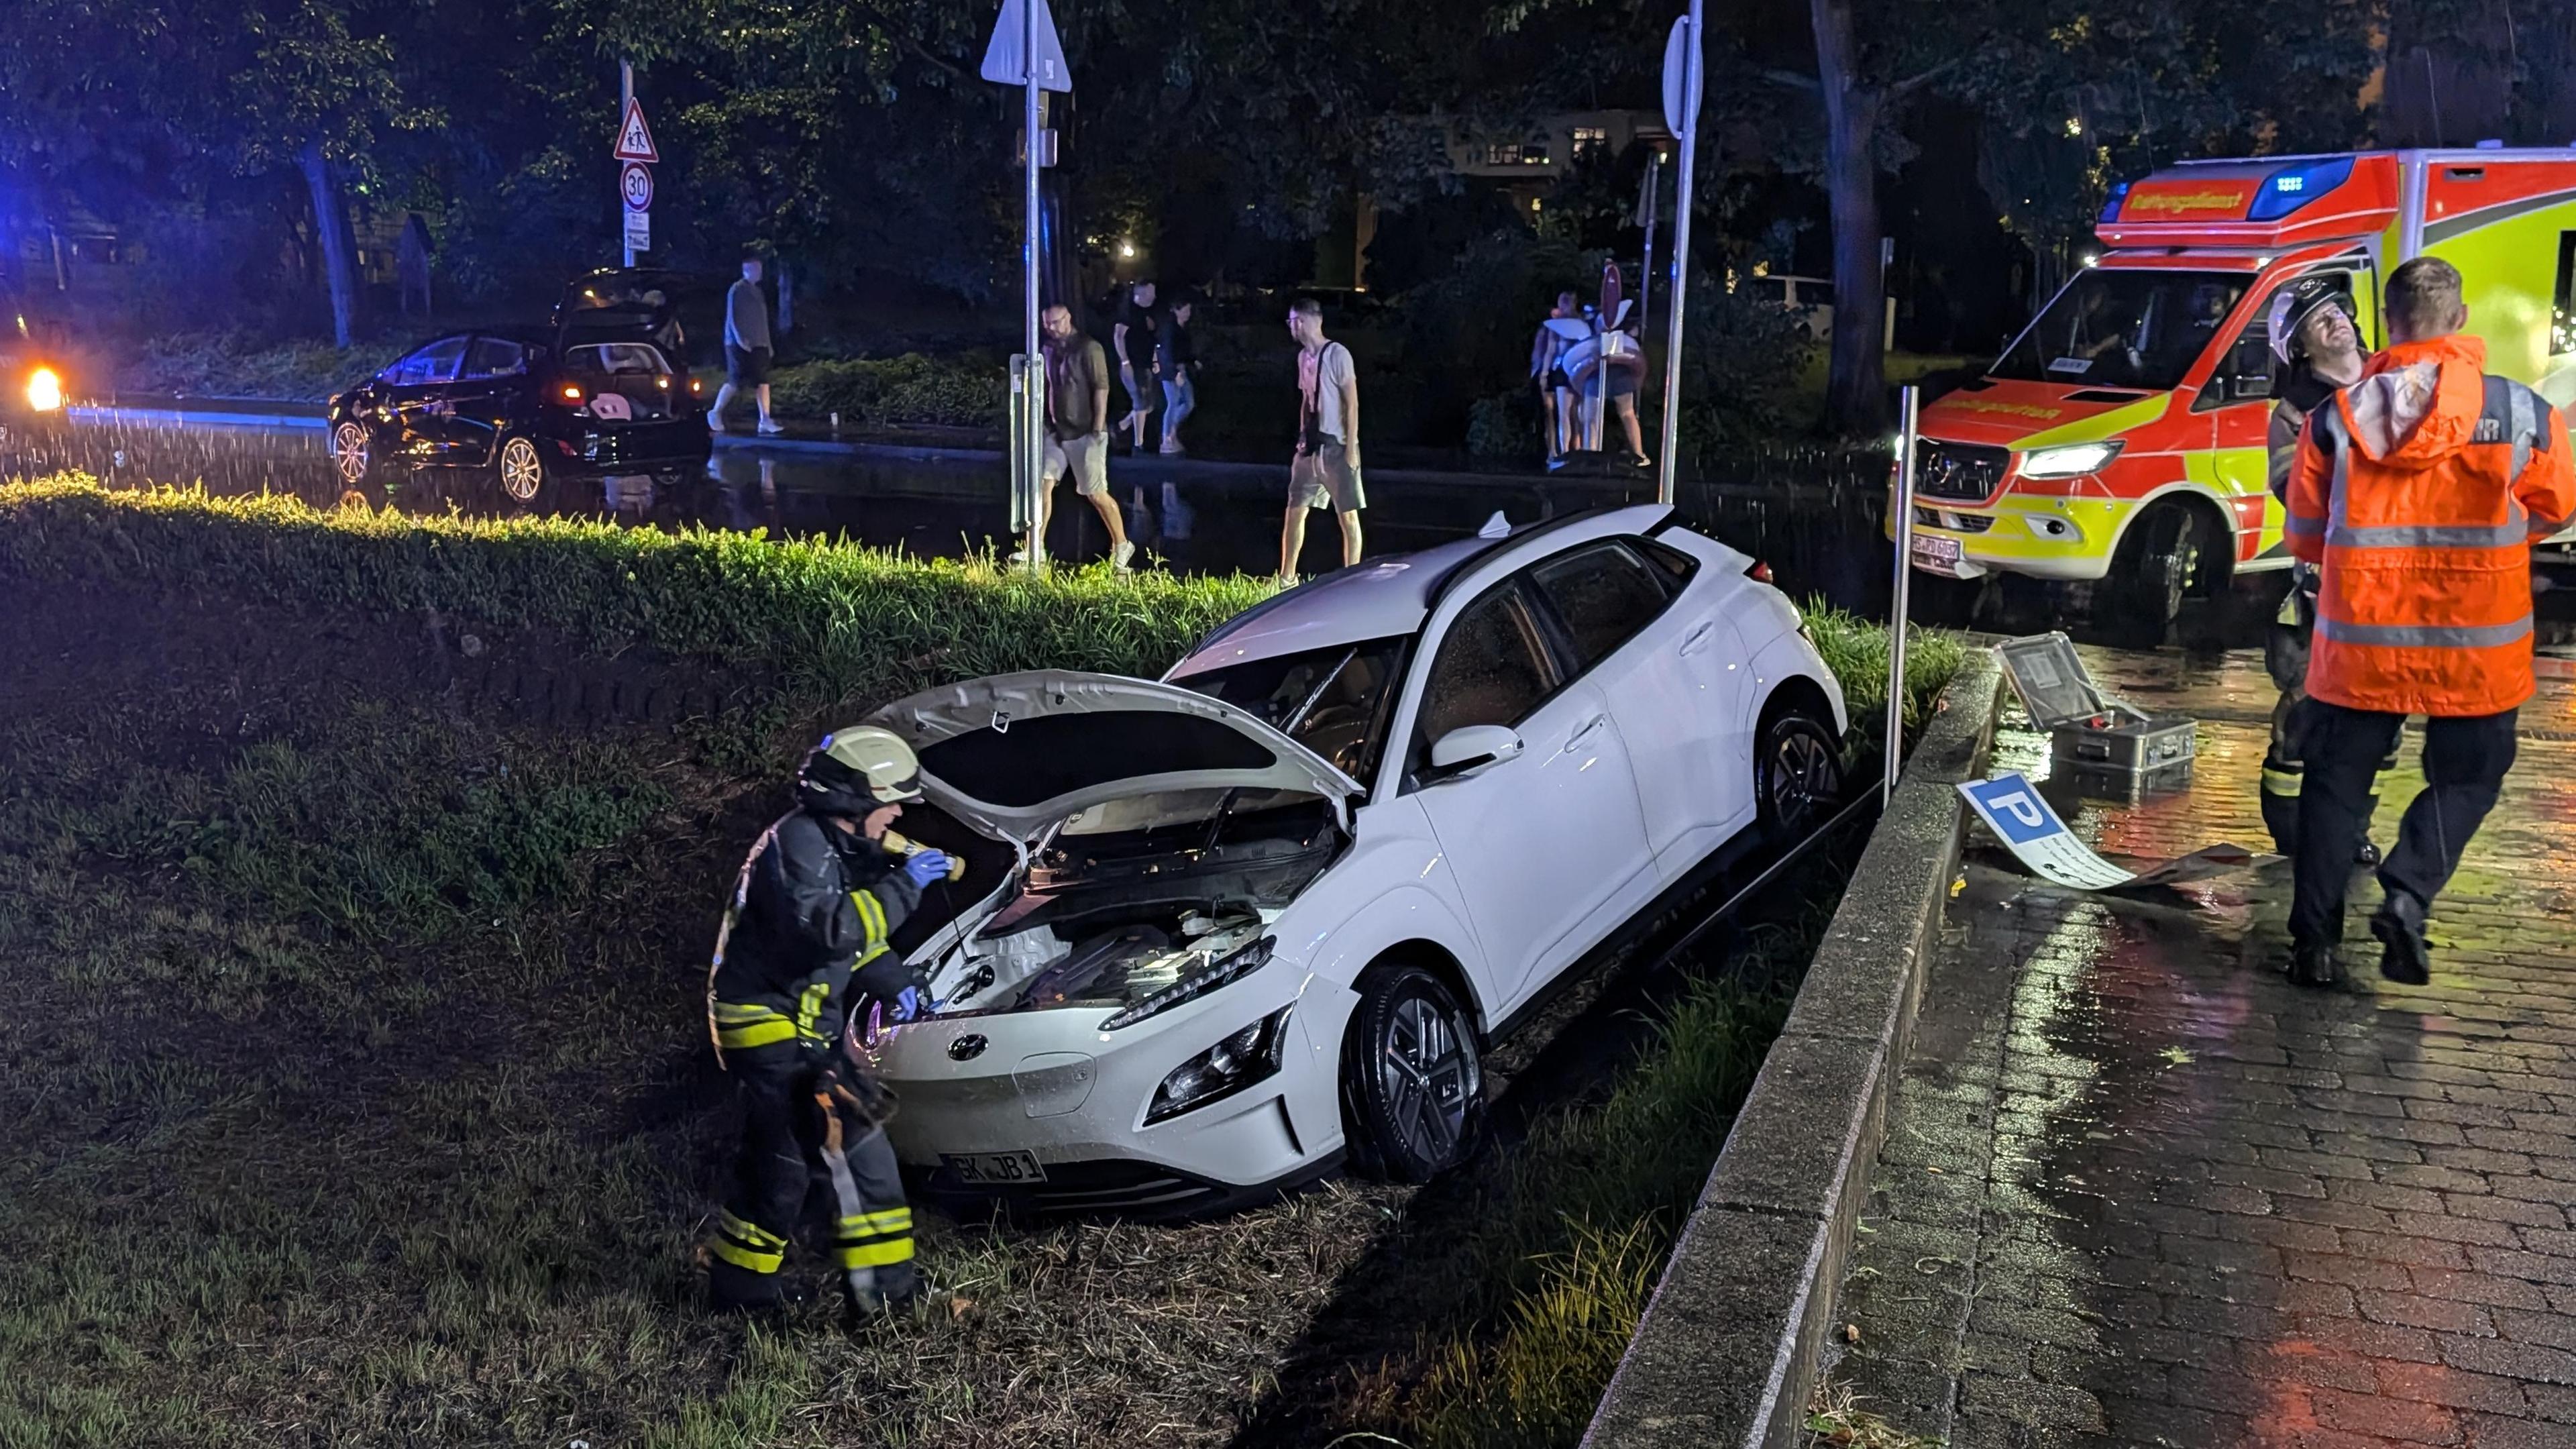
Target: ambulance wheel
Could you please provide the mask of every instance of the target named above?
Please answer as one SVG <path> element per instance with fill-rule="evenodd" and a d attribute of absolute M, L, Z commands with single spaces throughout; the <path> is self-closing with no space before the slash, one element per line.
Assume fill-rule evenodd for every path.
<path fill-rule="evenodd" d="M 2218 564 L 2213 529 L 2202 511 L 2180 501 L 2152 505 L 2120 539 L 2105 586 L 2099 593 L 2099 624 L 2105 631 L 2141 648 L 2162 646 L 2187 597 L 2208 591 L 2208 581 Z"/>
<path fill-rule="evenodd" d="M 1362 1175 L 1404 1183 L 1422 1183 L 1467 1157 L 1476 1144 L 1484 1112 L 1481 1065 L 1473 1021 L 1441 979 L 1415 965 L 1388 960 L 1370 969 L 1359 982 L 1359 1001 L 1347 1027 L 1342 1058 L 1342 1091 L 1349 1162 Z"/>

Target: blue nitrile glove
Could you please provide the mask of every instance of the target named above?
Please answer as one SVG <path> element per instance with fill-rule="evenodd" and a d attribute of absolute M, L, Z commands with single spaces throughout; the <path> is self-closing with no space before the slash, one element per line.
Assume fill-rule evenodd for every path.
<path fill-rule="evenodd" d="M 907 857 L 903 867 L 906 877 L 918 888 L 927 886 L 931 881 L 945 878 L 950 870 L 950 857 L 938 849 L 924 848 Z"/>
<path fill-rule="evenodd" d="M 898 994 L 889 1013 L 893 1022 L 904 1023 L 912 1021 L 921 1014 L 923 1001 L 920 989 L 914 986 L 906 986 Z"/>

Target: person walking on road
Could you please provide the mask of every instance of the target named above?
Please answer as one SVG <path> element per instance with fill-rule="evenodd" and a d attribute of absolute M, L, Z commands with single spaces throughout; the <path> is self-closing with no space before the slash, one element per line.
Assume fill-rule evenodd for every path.
<path fill-rule="evenodd" d="M 1340 526 L 1343 567 L 1355 566 L 1362 557 L 1363 543 L 1360 513 L 1365 506 L 1359 434 L 1359 408 L 1355 366 L 1348 348 L 1325 337 L 1321 304 L 1310 297 L 1293 303 L 1287 324 L 1299 347 L 1300 414 L 1282 536 L 1279 582 L 1294 585 L 1310 512 L 1330 505 Z"/>
<path fill-rule="evenodd" d="M 908 1303 L 918 1291 L 911 1218 L 895 1156 L 882 1129 L 893 1103 L 847 1050 L 845 1027 L 867 1001 L 879 1002 L 896 1022 L 911 1020 L 925 1008 L 927 988 L 890 948 L 890 937 L 917 905 L 925 885 L 950 875 L 949 858 L 929 848 L 898 855 L 888 845 L 888 828 L 906 804 L 921 798 L 917 758 L 900 736 L 864 725 L 827 736 L 806 758 L 796 779 L 797 808 L 764 830 L 744 862 L 717 938 L 707 996 L 709 1027 L 721 1065 L 736 1081 L 743 1117 L 733 1184 L 707 1246 L 711 1306 L 721 1312 L 764 1311 L 801 1296 L 782 1276 L 784 1260 L 813 1200 L 825 1203 L 830 1253 L 852 1318 L 865 1319 Z"/>
<path fill-rule="evenodd" d="M 1038 507 L 1032 538 L 1042 541 L 1051 516 L 1054 485 L 1069 472 L 1074 477 L 1076 495 L 1089 501 L 1104 522 L 1110 541 L 1112 566 L 1121 571 L 1128 569 L 1136 548 L 1127 536 L 1122 513 L 1108 492 L 1108 368 L 1100 343 L 1076 331 L 1069 307 L 1055 303 L 1043 313 L 1047 424 Z M 1011 560 L 1026 561 L 1030 547 L 1026 540 Z"/>
<path fill-rule="evenodd" d="M 2417 257 L 2389 275 L 2384 308 L 2392 345 L 2367 363 L 2362 378 L 2310 414 L 2288 486 L 2288 539 L 2294 556 L 2321 569 L 2307 684 L 2300 836 L 2290 923 L 2293 980 L 2321 987 L 2338 981 L 2344 902 L 2373 776 L 2411 713 L 2428 716 L 2422 759 L 2427 786 L 2408 806 L 2378 875 L 2385 895 L 2371 921 L 2386 979 L 2410 985 L 2429 981 L 2428 913 L 2497 797 L 2516 754 L 2516 712 L 2535 693 L 2531 543 L 2558 530 L 2576 510 L 2576 469 L 2567 422 L 2547 400 L 2521 383 L 2484 373 L 2484 342 L 2466 335 L 2460 273 L 2440 258 Z"/>
<path fill-rule="evenodd" d="M 1118 423 L 1119 430 L 1132 432 L 1131 448 L 1143 452 L 1152 428 L 1163 408 L 1163 396 L 1156 373 L 1158 334 L 1163 317 L 1156 304 L 1156 283 L 1148 280 L 1135 282 L 1113 328 L 1113 349 L 1119 360 L 1121 380 L 1131 401 L 1131 409 Z"/>
<path fill-rule="evenodd" d="M 1160 453 L 1179 456 L 1185 452 L 1179 433 L 1182 424 L 1195 408 L 1195 351 L 1189 328 L 1194 303 L 1186 296 L 1176 299 L 1165 313 L 1157 340 L 1157 366 L 1165 408 L 1161 429 Z"/>
<path fill-rule="evenodd" d="M 710 431 L 725 433 L 724 413 L 739 387 L 755 388 L 758 413 L 757 432 L 772 436 L 785 431 L 772 417 L 769 373 L 773 352 L 766 299 L 760 287 L 763 265 L 757 258 L 746 258 L 741 265 L 741 276 L 727 292 L 724 342 L 727 376 L 708 412 Z"/>
<path fill-rule="evenodd" d="M 2349 296 L 2334 276 L 2316 273 L 2280 290 L 2270 309 L 2268 334 L 2279 365 L 2268 439 L 2271 491 L 2286 507 L 2288 482 L 2307 416 L 2332 400 L 2337 390 L 2360 380 L 2367 362 Z M 2295 859 L 2298 849 L 2298 801 L 2303 775 L 2299 728 L 2304 720 L 2305 682 L 2315 610 L 2317 570 L 2301 562 L 2293 566 L 2291 586 L 2266 637 L 2265 663 L 2279 694 L 2271 718 L 2270 746 L 2261 768 L 2260 799 L 2264 821 L 2279 853 Z M 2357 864 L 2376 865 L 2380 857 L 2366 834 L 2357 849 Z M 2362 812 L 2365 824 L 2376 809 L 2377 785 Z"/>
<path fill-rule="evenodd" d="M 1530 358 L 1530 376 L 1538 395 L 1546 433 L 1547 463 L 1551 471 L 1562 466 L 1563 457 L 1570 447 L 1576 397 L 1571 380 L 1562 365 L 1573 340 L 1549 323 L 1581 319 L 1581 307 L 1576 292 L 1560 291 L 1548 316 L 1535 331 Z"/>

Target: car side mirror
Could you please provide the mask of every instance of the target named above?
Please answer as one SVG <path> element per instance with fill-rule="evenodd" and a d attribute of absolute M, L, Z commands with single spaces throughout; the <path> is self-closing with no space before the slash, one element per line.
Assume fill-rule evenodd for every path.
<path fill-rule="evenodd" d="M 1452 730 L 1435 741 L 1431 750 L 1429 777 L 1434 780 L 1459 778 L 1516 757 L 1524 748 L 1522 739 L 1510 728 L 1498 725 L 1472 725 Z"/>

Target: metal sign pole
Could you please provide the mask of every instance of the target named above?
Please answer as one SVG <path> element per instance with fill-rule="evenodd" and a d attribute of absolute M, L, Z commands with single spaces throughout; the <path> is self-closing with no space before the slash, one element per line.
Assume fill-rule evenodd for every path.
<path fill-rule="evenodd" d="M 1703 0 L 1691 0 L 1687 19 L 1687 61 L 1681 129 L 1677 202 L 1668 296 L 1667 362 L 1660 445 L 1658 501 L 1671 505 L 1676 496 L 1682 353 L 1687 294 L 1686 277 L 1690 249 L 1698 124 L 1703 86 Z"/>
<path fill-rule="evenodd" d="M 1041 509 L 1042 431 L 1044 425 L 1046 372 L 1040 330 L 1041 141 L 1041 94 L 1038 0 L 1025 0 L 1023 7 L 1024 122 L 1025 144 L 1024 348 L 1027 358 L 1029 390 L 1026 422 L 1018 443 L 1027 516 L 1031 521 L 1026 560 L 1032 574 L 1044 572 L 1046 542 L 1035 524 Z"/>
<path fill-rule="evenodd" d="M 1882 792 L 1882 809 L 1892 797 L 1902 763 L 1902 714 L 1904 709 L 1916 468 L 1919 389 L 1909 384 L 1903 388 L 1894 485 L 1891 499 L 1894 521 L 1894 575 L 1889 624 L 1890 657 L 1885 734 L 1886 739 Z"/>
<path fill-rule="evenodd" d="M 1637 303 L 1641 332 L 1649 321 L 1657 223 L 1658 182 L 1662 158 L 1660 148 L 1650 152 L 1646 173 L 1643 210 L 1644 252 Z"/>
<path fill-rule="evenodd" d="M 626 114 L 633 103 L 634 93 L 633 68 L 630 61 L 620 60 L 620 95 L 618 126 L 623 129 Z M 630 269 L 635 265 L 635 250 L 626 240 L 625 216 L 620 210 L 622 265 Z M 620 162 L 619 171 L 622 193 L 624 163 Z M 625 204 L 621 196 L 621 209 Z"/>

